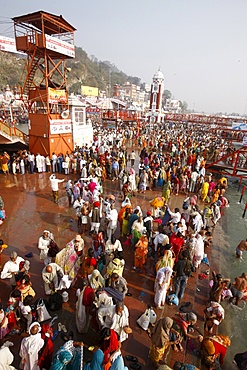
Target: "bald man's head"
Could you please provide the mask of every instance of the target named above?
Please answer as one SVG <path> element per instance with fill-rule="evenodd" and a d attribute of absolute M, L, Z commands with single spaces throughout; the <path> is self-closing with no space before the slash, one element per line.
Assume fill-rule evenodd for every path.
<path fill-rule="evenodd" d="M 46 272 L 51 273 L 52 271 L 52 267 L 49 265 L 47 265 L 46 268 Z"/>

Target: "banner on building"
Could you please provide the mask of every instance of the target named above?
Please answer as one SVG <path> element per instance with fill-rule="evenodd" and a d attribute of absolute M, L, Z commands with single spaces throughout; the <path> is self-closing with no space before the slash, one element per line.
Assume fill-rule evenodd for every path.
<path fill-rule="evenodd" d="M 243 122 L 232 122 L 232 129 L 234 130 L 238 130 L 247 131 L 247 124 Z"/>
<path fill-rule="evenodd" d="M 100 115 L 101 111 L 101 109 L 97 107 L 87 107 L 86 109 L 86 113 L 89 115 Z"/>
<path fill-rule="evenodd" d="M 115 120 L 111 121 L 109 120 L 105 120 L 107 121 L 103 121 L 103 127 L 104 127 L 108 129 L 116 129 L 116 122 Z"/>
<path fill-rule="evenodd" d="M 50 120 L 50 134 L 60 134 L 71 133 L 72 131 L 72 123 L 70 119 L 59 119 L 55 120 Z"/>
<path fill-rule="evenodd" d="M 49 102 L 51 104 L 57 104 L 59 103 L 66 102 L 66 91 L 64 90 L 59 90 L 52 88 L 48 88 Z"/>
<path fill-rule="evenodd" d="M 81 86 L 81 94 L 87 96 L 91 96 L 98 97 L 98 89 L 97 87 L 85 86 Z"/>

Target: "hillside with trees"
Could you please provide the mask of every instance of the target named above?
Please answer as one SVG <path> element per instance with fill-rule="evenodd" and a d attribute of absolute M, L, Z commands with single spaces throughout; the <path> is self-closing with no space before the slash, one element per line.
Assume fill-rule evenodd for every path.
<path fill-rule="evenodd" d="M 126 75 L 126 74 L 118 69 L 115 65 L 108 61 L 100 61 L 94 57 L 90 58 L 86 52 L 80 47 L 76 47 L 76 55 L 74 59 L 68 60 L 67 59 L 66 66 L 72 69 L 68 76 L 68 82 L 69 92 L 80 93 L 80 86 L 83 85 L 97 87 L 101 90 L 109 90 L 109 86 L 113 87 L 116 84 L 122 84 L 128 81 L 131 83 L 141 86 L 141 82 L 140 78 Z M 26 72 L 25 69 L 25 56 L 17 54 L 6 53 L 0 51 L 0 90 L 4 90 L 7 84 L 13 89 L 14 87 L 22 84 Z"/>
<path fill-rule="evenodd" d="M 113 64 L 109 61 L 100 61 L 94 56 L 89 57 L 87 53 L 80 47 L 75 47 L 75 58 L 66 60 L 66 65 L 68 69 L 71 69 L 70 73 L 67 73 L 69 93 L 81 94 L 81 85 L 97 87 L 102 91 L 105 91 L 108 96 L 113 96 L 113 87 L 117 84 L 122 85 L 127 82 L 134 84 L 143 88 L 144 84 L 139 77 L 133 76 L 129 76 L 120 70 Z M 26 69 L 25 65 L 26 59 L 25 55 L 19 54 L 6 53 L 0 51 L 0 91 L 4 91 L 8 84 L 13 91 L 17 86 L 22 86 L 26 75 Z M 172 94 L 169 90 L 165 90 L 163 96 L 163 106 L 166 100 L 171 98 Z M 187 106 L 186 102 L 180 102 L 181 107 L 183 112 L 187 110 Z M 147 82 L 151 84 L 151 81 Z"/>

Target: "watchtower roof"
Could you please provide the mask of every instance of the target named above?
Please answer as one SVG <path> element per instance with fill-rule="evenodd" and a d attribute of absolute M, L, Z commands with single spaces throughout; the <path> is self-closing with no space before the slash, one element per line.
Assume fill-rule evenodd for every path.
<path fill-rule="evenodd" d="M 12 20 L 16 23 L 23 23 L 31 25 L 37 29 L 41 31 L 44 31 L 44 33 L 49 35 L 65 33 L 70 32 L 74 32 L 76 29 L 69 23 L 60 15 L 60 16 L 49 13 L 42 11 L 36 11 L 38 12 L 30 13 L 25 15 L 19 16 L 12 18 Z M 43 26 L 44 26 L 44 30 L 43 30 Z"/>

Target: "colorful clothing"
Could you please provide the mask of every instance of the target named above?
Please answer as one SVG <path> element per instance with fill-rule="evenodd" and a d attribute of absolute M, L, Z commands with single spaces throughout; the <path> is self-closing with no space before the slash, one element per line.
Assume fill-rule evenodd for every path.
<path fill-rule="evenodd" d="M 170 197 L 171 193 L 171 183 L 169 179 L 167 182 L 165 182 L 162 193 L 162 197 L 164 198 L 164 202 L 167 203 Z"/>
<path fill-rule="evenodd" d="M 163 358 L 164 354 L 169 345 L 170 341 L 170 331 L 172 327 L 173 323 L 172 319 L 168 317 L 161 318 L 163 319 L 158 320 L 153 330 L 151 337 L 152 344 L 150 349 L 149 356 L 153 362 L 157 365 L 158 365 L 159 361 L 164 359 Z"/>
<path fill-rule="evenodd" d="M 75 348 L 73 340 L 69 340 L 57 351 L 53 357 L 53 358 L 50 370 L 75 370 L 73 369 L 82 370 L 83 368 L 83 346 L 76 347 Z"/>
<path fill-rule="evenodd" d="M 56 264 L 60 266 L 63 270 L 64 274 L 68 275 L 70 280 L 74 281 L 80 267 L 80 259 L 77 254 L 74 248 L 74 246 L 72 242 L 70 242 L 61 251 L 57 253 L 56 258 Z"/>
<path fill-rule="evenodd" d="M 202 186 L 201 195 L 201 200 L 204 201 L 205 201 L 209 191 L 209 183 L 206 181 L 205 181 Z"/>
<path fill-rule="evenodd" d="M 138 268 L 138 267 L 142 269 L 146 261 L 148 250 L 148 239 L 146 236 L 142 235 L 139 240 L 136 244 L 135 246 L 134 263 L 134 267 Z"/>
<path fill-rule="evenodd" d="M 93 355 L 93 356 L 90 362 L 85 364 L 83 370 L 103 370 L 103 366 L 104 354 L 102 350 L 100 349 L 98 349 Z"/>
<path fill-rule="evenodd" d="M 156 345 L 152 343 L 151 348 L 149 353 L 149 357 L 156 363 L 158 364 L 161 359 L 162 361 L 165 352 L 168 347 L 168 344 L 167 344 L 163 347 L 159 348 L 155 346 Z"/>
<path fill-rule="evenodd" d="M 78 298 L 78 299 L 76 303 L 76 323 L 77 329 L 79 333 L 86 333 L 88 330 L 90 323 L 89 309 L 87 309 L 91 306 L 93 302 L 94 292 L 92 288 L 86 286 L 81 292 L 78 288 L 77 294 Z"/>

